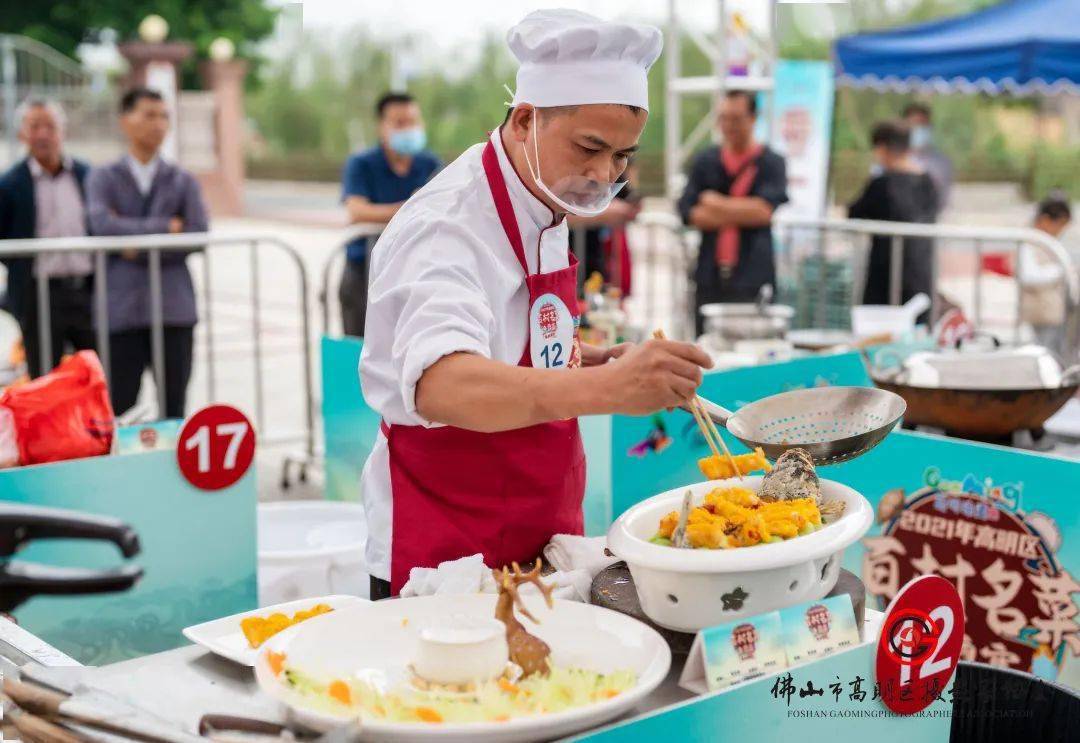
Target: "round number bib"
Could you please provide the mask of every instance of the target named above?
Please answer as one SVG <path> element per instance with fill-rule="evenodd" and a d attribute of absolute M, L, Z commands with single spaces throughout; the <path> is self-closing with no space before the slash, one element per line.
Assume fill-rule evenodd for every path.
<path fill-rule="evenodd" d="M 574 351 L 575 327 L 574 319 L 565 303 L 556 294 L 548 293 L 538 297 L 533 301 L 529 314 L 530 352 L 532 367 L 537 368 L 563 369 L 569 365 Z"/>

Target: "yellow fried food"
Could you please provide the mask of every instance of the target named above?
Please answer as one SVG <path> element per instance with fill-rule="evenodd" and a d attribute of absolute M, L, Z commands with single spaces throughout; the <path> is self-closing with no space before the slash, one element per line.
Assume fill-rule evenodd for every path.
<path fill-rule="evenodd" d="M 766 502 L 760 500 L 754 492 L 742 487 L 716 488 L 707 494 L 702 505 L 691 510 L 687 522 L 687 539 L 692 547 L 719 549 L 752 546 L 766 542 L 788 539 L 807 533 L 821 524 L 821 514 L 816 502 L 811 498 Z M 658 535 L 670 538 L 678 522 L 679 513 L 673 510 L 661 520 Z"/>
<path fill-rule="evenodd" d="M 711 510 L 715 510 L 715 505 L 720 499 L 745 508 L 757 507 L 761 502 L 756 493 L 748 488 L 737 486 L 725 488 L 717 488 L 706 494 L 703 505 Z"/>
<path fill-rule="evenodd" d="M 752 509 L 740 506 L 725 499 L 719 498 L 711 504 L 714 514 L 723 518 L 736 525 L 742 525 L 753 513 Z"/>
<path fill-rule="evenodd" d="M 704 507 L 696 507 L 689 513 L 687 522 L 688 526 L 698 524 L 706 524 L 719 523 L 721 527 L 726 526 L 727 522 L 721 517 L 715 515 Z M 678 523 L 680 513 L 676 511 L 672 511 L 662 518 L 658 532 L 658 535 L 670 539 Z"/>
<path fill-rule="evenodd" d="M 763 518 L 759 514 L 753 513 L 743 522 L 735 533 L 735 542 L 736 546 L 753 546 L 769 539 L 770 533 Z"/>
<path fill-rule="evenodd" d="M 317 604 L 308 609 L 299 611 L 290 618 L 285 614 L 276 612 L 266 617 L 253 616 L 242 619 L 239 625 L 250 647 L 255 648 L 259 647 L 271 637 L 289 627 L 312 617 L 332 611 L 332 607 L 326 604 Z"/>
<path fill-rule="evenodd" d="M 672 511 L 661 519 L 658 532 L 658 536 L 670 539 L 678 523 L 679 515 L 678 511 Z"/>
<path fill-rule="evenodd" d="M 688 525 L 686 531 L 687 538 L 692 547 L 699 548 L 721 549 L 731 546 L 727 537 L 722 520 L 702 521 Z"/>
<path fill-rule="evenodd" d="M 696 507 L 690 513 L 688 519 L 688 525 L 699 524 L 713 524 L 718 523 L 723 526 L 727 523 L 723 517 L 716 515 L 705 507 Z"/>
<path fill-rule="evenodd" d="M 799 528 L 795 523 L 789 520 L 776 520 L 765 522 L 768 529 L 771 535 L 780 537 L 784 539 L 792 538 L 798 534 Z"/>
<path fill-rule="evenodd" d="M 733 477 L 737 474 L 732 468 L 731 463 L 726 456 L 719 456 L 713 455 L 698 460 L 699 468 L 706 478 L 711 480 L 724 479 Z M 760 470 L 767 472 L 772 469 L 761 448 L 756 448 L 753 452 L 732 457 L 740 474 L 746 474 Z"/>
<path fill-rule="evenodd" d="M 815 501 L 809 498 L 762 503 L 762 512 L 768 520 L 783 518 L 795 521 L 800 528 L 808 522 L 819 526 L 821 522 L 820 511 Z"/>

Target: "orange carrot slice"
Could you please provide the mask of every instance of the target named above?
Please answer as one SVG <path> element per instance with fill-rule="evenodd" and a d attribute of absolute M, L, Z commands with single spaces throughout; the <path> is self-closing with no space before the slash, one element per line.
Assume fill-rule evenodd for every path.
<path fill-rule="evenodd" d="M 286 657 L 286 653 L 270 651 L 267 654 L 267 662 L 274 676 L 279 676 L 283 668 Z"/>
<path fill-rule="evenodd" d="M 414 709 L 417 716 L 421 721 L 432 723 L 439 723 L 443 721 L 443 719 L 440 713 L 434 709 L 427 707 L 418 707 Z"/>
<path fill-rule="evenodd" d="M 328 688 L 328 695 L 332 698 L 347 706 L 351 706 L 351 692 L 349 686 L 344 682 L 340 680 L 336 680 L 331 682 Z"/>

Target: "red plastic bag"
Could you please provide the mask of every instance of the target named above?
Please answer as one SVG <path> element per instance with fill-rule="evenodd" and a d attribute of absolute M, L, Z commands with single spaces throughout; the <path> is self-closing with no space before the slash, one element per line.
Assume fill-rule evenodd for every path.
<path fill-rule="evenodd" d="M 991 253 L 982 255 L 981 264 L 981 268 L 982 272 L 992 273 L 1007 277 L 1012 277 L 1014 273 L 1013 263 L 1011 255 L 1007 253 Z"/>
<path fill-rule="evenodd" d="M 95 351 L 80 351 L 64 358 L 54 370 L 32 381 L 6 389 L 0 397 L 0 404 L 10 409 L 14 419 L 21 464 L 25 465 L 102 455 L 110 451 L 114 434 L 115 422 L 103 369 Z"/>

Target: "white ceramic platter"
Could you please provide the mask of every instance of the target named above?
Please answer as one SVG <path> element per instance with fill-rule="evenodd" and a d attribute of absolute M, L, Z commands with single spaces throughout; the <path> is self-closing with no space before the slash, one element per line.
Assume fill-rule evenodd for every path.
<path fill-rule="evenodd" d="M 274 613 L 281 613 L 291 616 L 297 612 L 308 609 L 320 603 L 330 605 L 335 611 L 362 603 L 368 603 L 366 599 L 345 595 L 332 595 L 320 597 L 302 599 L 270 606 L 213 620 L 185 628 L 181 631 L 187 639 L 220 656 L 249 667 L 253 667 L 259 649 L 251 648 L 240 627 L 240 620 L 252 616 L 266 617 Z"/>
<path fill-rule="evenodd" d="M 552 662 L 558 666 L 585 668 L 604 673 L 627 669 L 637 673 L 637 685 L 614 698 L 562 712 L 488 723 L 398 723 L 371 718 L 360 721 L 363 739 L 375 741 L 521 741 L 551 739 L 595 726 L 629 711 L 664 680 L 672 660 L 667 644 L 655 630 L 625 615 L 586 604 L 556 600 L 550 611 L 535 594 L 524 599 L 541 624 L 524 621 L 529 631 L 544 640 L 552 648 Z M 269 652 L 285 652 L 287 665 L 322 678 L 353 678 L 378 679 L 391 689 L 406 682 L 407 666 L 415 654 L 419 631 L 451 615 L 494 616 L 495 595 L 470 595 L 440 595 L 374 602 L 321 616 L 280 633 L 265 644 L 255 664 L 256 677 L 263 692 L 285 704 L 293 721 L 323 732 L 349 720 L 311 705 L 271 672 L 265 655 Z"/>

